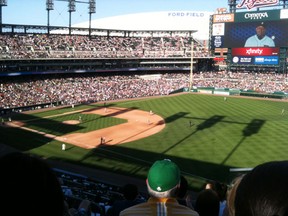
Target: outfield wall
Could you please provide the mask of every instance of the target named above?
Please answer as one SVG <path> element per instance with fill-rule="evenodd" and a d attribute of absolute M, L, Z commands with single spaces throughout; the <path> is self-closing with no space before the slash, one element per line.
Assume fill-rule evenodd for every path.
<path fill-rule="evenodd" d="M 210 94 L 221 95 L 225 96 L 234 95 L 240 95 L 241 90 L 237 89 L 222 88 L 208 87 L 197 87 L 197 92 L 201 93 Z"/>
<path fill-rule="evenodd" d="M 205 87 L 204 87 L 193 87 L 190 92 L 200 93 L 207 94 L 221 95 L 225 96 L 234 95 L 244 96 L 253 97 L 267 98 L 278 99 L 288 99 L 288 94 L 284 92 L 280 92 L 266 93 L 259 92 L 251 90 L 232 89 L 226 88 Z M 185 87 L 187 88 L 182 88 L 174 91 L 169 94 L 173 94 L 183 92 L 189 92 L 189 88 Z"/>
<path fill-rule="evenodd" d="M 288 96 L 286 93 L 282 92 L 264 93 L 260 92 L 261 93 L 251 90 L 232 89 L 227 88 L 223 88 L 207 87 L 196 87 L 197 91 L 196 92 L 208 94 L 221 95 L 225 96 L 234 95 L 246 96 L 255 97 L 267 98 L 280 99 L 287 99 L 288 97 Z"/>

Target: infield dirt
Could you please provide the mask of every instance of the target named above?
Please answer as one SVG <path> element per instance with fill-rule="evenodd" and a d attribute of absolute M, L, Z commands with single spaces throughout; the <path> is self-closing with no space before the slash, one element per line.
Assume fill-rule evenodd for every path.
<path fill-rule="evenodd" d="M 44 136 L 52 138 L 57 140 L 63 142 L 89 149 L 97 147 L 99 145 L 113 145 L 120 144 L 137 140 L 150 136 L 159 132 L 165 127 L 165 122 L 163 118 L 153 113 L 135 109 L 128 109 L 116 107 L 112 107 L 106 108 L 103 107 L 92 111 L 83 111 L 80 113 L 87 114 L 96 114 L 106 116 L 110 116 L 116 118 L 126 119 L 128 121 L 125 123 L 85 133 L 76 133 L 68 134 L 61 136 L 55 136 L 51 134 L 44 134 L 41 132 L 34 130 L 25 127 L 25 123 L 18 121 L 14 121 L 7 123 L 7 126 L 17 127 L 37 133 L 43 134 Z M 69 124 L 79 124 L 82 122 L 73 120 L 74 121 L 66 121 L 62 123 Z"/>

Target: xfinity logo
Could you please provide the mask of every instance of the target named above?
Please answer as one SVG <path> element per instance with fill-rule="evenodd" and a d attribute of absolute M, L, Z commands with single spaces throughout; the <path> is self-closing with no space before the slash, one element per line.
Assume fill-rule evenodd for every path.
<path fill-rule="evenodd" d="M 263 53 L 263 49 L 257 48 L 258 49 L 253 49 L 251 48 L 246 50 L 246 54 L 250 55 L 253 54 L 257 54 L 261 55 Z"/>
<path fill-rule="evenodd" d="M 249 10 L 251 10 L 253 8 L 258 8 L 268 6 L 275 5 L 279 4 L 279 0 L 242 0 L 242 2 L 240 4 L 236 5 L 236 8 L 240 8 L 245 7 Z"/>
<path fill-rule="evenodd" d="M 268 18 L 268 13 L 266 12 L 262 12 L 264 13 L 247 13 L 244 15 L 245 19 L 255 20 L 256 19 Z"/>

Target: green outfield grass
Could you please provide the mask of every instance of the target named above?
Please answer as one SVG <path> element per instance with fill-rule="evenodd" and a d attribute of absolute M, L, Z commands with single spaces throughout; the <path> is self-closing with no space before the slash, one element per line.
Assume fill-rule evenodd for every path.
<path fill-rule="evenodd" d="M 111 103 L 107 105 L 152 111 L 165 119 L 166 125 L 163 131 L 150 137 L 136 141 L 115 146 L 103 146 L 90 150 L 84 149 L 67 144 L 67 151 L 61 151 L 61 143 L 50 139 L 41 135 L 15 128 L 0 128 L 0 142 L 21 150 L 52 159 L 64 161 L 126 174 L 144 179 L 150 166 L 157 159 L 170 158 L 178 164 L 186 177 L 187 177 L 192 188 L 199 189 L 207 179 L 229 182 L 234 175 L 229 172 L 229 168 L 250 168 L 267 161 L 276 160 L 288 160 L 288 103 L 281 101 L 257 100 L 252 98 L 230 97 L 225 102 L 223 96 L 218 96 L 194 94 L 182 94 L 176 96 L 133 100 Z M 77 125 L 66 125 L 60 122 L 67 120 L 79 119 L 79 113 L 70 113 L 60 116 L 53 116 L 63 113 L 72 112 L 71 107 L 43 112 L 14 115 L 13 120 L 25 121 L 29 127 L 40 131 L 57 135 L 62 135 L 67 133 L 84 132 L 122 123 L 126 120 L 96 115 L 80 114 L 83 122 Z M 80 110 L 93 109 L 103 105 L 92 104 L 75 107 L 73 111 Z M 287 110 L 282 115 L 281 112 L 283 108 Z M 190 120 L 193 125 L 190 128 Z"/>

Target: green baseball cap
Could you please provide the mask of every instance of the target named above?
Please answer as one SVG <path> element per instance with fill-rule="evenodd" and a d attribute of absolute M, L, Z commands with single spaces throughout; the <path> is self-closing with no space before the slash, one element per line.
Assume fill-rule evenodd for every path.
<path fill-rule="evenodd" d="M 180 176 L 180 171 L 178 167 L 175 163 L 168 159 L 163 159 L 165 160 L 159 160 L 155 162 L 154 163 L 151 167 L 148 173 L 148 178 L 147 178 L 150 188 L 155 191 L 162 192 L 169 190 L 175 187 L 180 182 L 181 174 Z"/>

